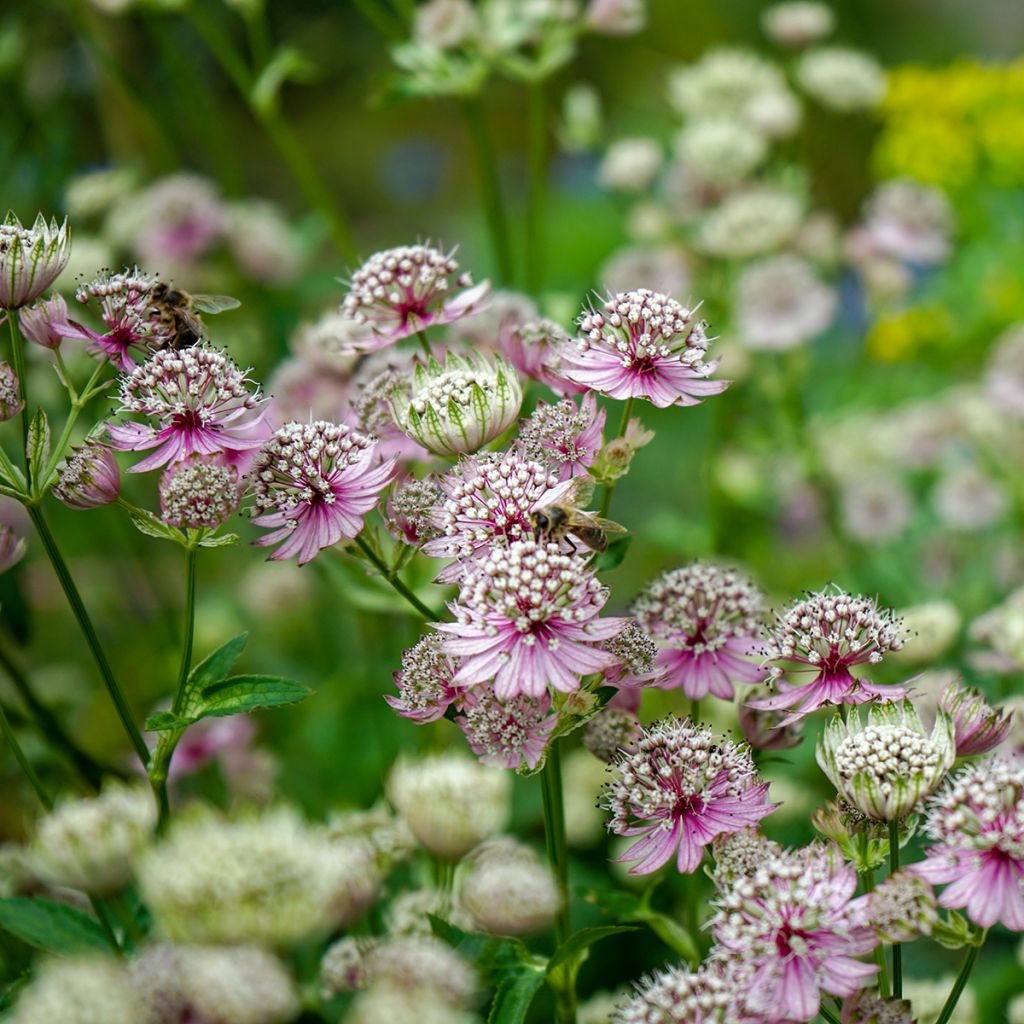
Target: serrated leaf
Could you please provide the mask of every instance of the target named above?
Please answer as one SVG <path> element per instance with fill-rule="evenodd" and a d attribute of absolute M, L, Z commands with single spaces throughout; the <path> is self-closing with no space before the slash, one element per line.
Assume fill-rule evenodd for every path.
<path fill-rule="evenodd" d="M 144 730 L 152 732 L 159 732 L 183 729 L 190 724 L 190 720 L 182 718 L 170 712 L 158 712 L 148 717 L 144 724 Z"/>
<path fill-rule="evenodd" d="M 65 904 L 40 898 L 11 897 L 0 900 L 0 927 L 25 943 L 38 949 L 55 954 L 68 954 L 102 949 L 109 950 L 108 942 L 98 922 L 80 910 Z"/>
<path fill-rule="evenodd" d="M 183 546 L 187 545 L 186 538 L 179 530 L 164 523 L 152 513 L 144 509 L 130 509 L 129 517 L 134 527 L 145 535 L 158 539 L 168 540 Z"/>
<path fill-rule="evenodd" d="M 237 534 L 231 533 L 227 534 L 205 537 L 198 542 L 198 546 L 202 547 L 211 548 L 230 546 L 238 543 L 240 538 Z"/>
<path fill-rule="evenodd" d="M 522 1024 L 525 1020 L 530 1006 L 534 997 L 544 980 L 544 973 L 538 969 L 524 968 L 516 972 L 505 976 L 498 985 L 487 1019 L 488 1024 Z"/>
<path fill-rule="evenodd" d="M 613 935 L 639 930 L 633 925 L 609 925 L 581 929 L 575 933 L 555 951 L 548 963 L 547 972 L 549 974 L 564 966 L 578 966 L 583 960 L 590 947 L 602 939 Z"/>
<path fill-rule="evenodd" d="M 34 486 L 41 481 L 50 455 L 50 430 L 48 420 L 45 412 L 42 408 L 38 408 L 30 423 L 26 441 L 26 452 L 30 469 L 30 475 Z"/>
<path fill-rule="evenodd" d="M 182 710 L 182 717 L 190 721 L 196 720 L 198 703 L 202 698 L 202 692 L 208 687 L 224 679 L 240 656 L 247 642 L 247 633 L 241 633 L 225 643 L 192 668 L 187 680 L 181 706 Z"/>
<path fill-rule="evenodd" d="M 203 689 L 199 698 L 197 718 L 218 717 L 251 712 L 261 708 L 277 707 L 296 703 L 313 693 L 310 689 L 298 683 L 279 677 L 259 675 L 241 675 L 222 680 Z"/>
<path fill-rule="evenodd" d="M 628 534 L 617 538 L 609 543 L 608 548 L 594 559 L 593 565 L 597 572 L 613 570 L 622 562 L 632 542 L 632 535 Z"/>

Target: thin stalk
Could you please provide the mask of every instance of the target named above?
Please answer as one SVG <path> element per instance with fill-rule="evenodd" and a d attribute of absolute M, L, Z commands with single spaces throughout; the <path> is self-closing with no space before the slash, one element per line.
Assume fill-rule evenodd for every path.
<path fill-rule="evenodd" d="M 525 255 L 525 281 L 528 292 L 534 293 L 538 291 L 545 277 L 545 253 L 546 249 L 545 220 L 547 194 L 547 98 L 543 79 L 528 83 L 526 101 L 527 113 L 528 197 L 527 201 Z"/>
<path fill-rule="evenodd" d="M 22 455 L 25 461 L 26 475 L 29 471 L 27 444 L 29 425 L 28 396 L 27 379 L 22 338 L 17 322 L 18 318 L 13 311 L 9 311 L 7 317 L 11 336 L 12 358 L 13 367 L 20 384 L 20 396 L 22 403 L 20 418 L 22 429 Z"/>
<path fill-rule="evenodd" d="M 97 366 L 82 392 L 77 394 L 69 384 L 69 396 L 71 400 L 71 406 L 67 420 L 61 434 L 52 450 L 52 454 L 44 472 L 42 481 L 34 481 L 35 491 L 39 494 L 43 493 L 64 454 L 74 428 L 81 412 L 91 399 L 102 390 L 95 387 L 108 361 L 105 357 Z"/>
<path fill-rule="evenodd" d="M 830 1024 L 840 1024 L 840 1019 L 826 1007 L 823 1005 L 819 1007 L 819 1014 Z"/>
<path fill-rule="evenodd" d="M 150 753 L 134 720 L 129 706 L 117 682 L 92 622 L 68 567 L 39 506 L 30 504 L 26 507 L 65 595 L 98 668 L 117 713 L 136 753 L 143 765 L 148 764 Z"/>
<path fill-rule="evenodd" d="M 635 399 L 631 397 L 625 402 L 621 416 L 617 435 L 615 439 L 619 439 L 625 435 L 630 419 Z M 615 480 L 605 483 L 599 512 L 600 516 L 606 517 L 609 511 L 616 484 Z"/>
<path fill-rule="evenodd" d="M 432 350 L 424 330 L 416 331 L 416 336 L 429 362 L 432 356 Z"/>
<path fill-rule="evenodd" d="M 901 945 L 897 943 L 892 945 L 892 989 L 893 997 L 898 999 L 902 998 L 902 952 Z M 899 870 L 900 863 L 899 846 L 899 824 L 897 820 L 891 820 L 889 824 L 889 852 L 890 876 Z"/>
<path fill-rule="evenodd" d="M 462 105 L 473 151 L 481 200 L 483 206 L 499 283 L 506 286 L 512 283 L 513 271 L 509 231 L 496 156 L 480 101 L 476 99 L 466 99 Z"/>
<path fill-rule="evenodd" d="M 187 551 L 185 612 L 182 656 L 172 709 L 172 713 L 179 714 L 184 697 L 186 684 L 191 667 L 193 653 L 198 547 L 193 545 Z"/>
<path fill-rule="evenodd" d="M 360 534 L 355 538 L 355 542 L 368 558 L 378 569 L 390 585 L 398 593 L 422 616 L 428 621 L 438 621 L 441 616 L 426 606 L 400 578 L 394 570 L 380 557 Z"/>
<path fill-rule="evenodd" d="M 890 993 L 888 969 L 883 945 L 879 944 L 874 951 L 875 960 L 878 967 L 878 981 L 879 993 L 882 998 L 888 998 Z M 859 874 L 865 895 L 874 889 L 874 870 L 867 870 Z"/>
<path fill-rule="evenodd" d="M 551 747 L 541 775 L 546 847 L 549 863 L 559 891 L 561 903 L 555 922 L 556 949 L 561 948 L 571 935 L 571 928 L 568 874 L 568 858 L 562 795 L 562 781 L 559 744 L 555 741 Z M 576 999 L 573 979 L 567 977 L 556 989 L 557 1024 L 573 1024 L 576 1019 Z"/>
<path fill-rule="evenodd" d="M 970 976 L 980 951 L 980 946 L 972 945 L 969 949 L 949 995 L 935 1024 L 947 1024 L 953 1013 Z"/>

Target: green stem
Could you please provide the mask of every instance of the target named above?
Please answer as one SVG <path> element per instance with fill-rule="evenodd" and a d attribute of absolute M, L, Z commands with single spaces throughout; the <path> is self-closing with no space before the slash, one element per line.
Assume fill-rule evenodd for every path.
<path fill-rule="evenodd" d="M 568 858 L 562 795 L 562 781 L 559 744 L 556 740 L 551 746 L 541 776 L 546 846 L 549 863 L 557 884 L 561 901 L 560 908 L 555 920 L 555 933 L 556 949 L 561 948 L 571 935 L 571 926 L 568 875 Z M 575 981 L 570 975 L 564 975 L 555 989 L 556 998 L 557 1024 L 573 1024 L 576 1019 Z"/>
<path fill-rule="evenodd" d="M 599 513 L 601 517 L 606 517 L 610 509 L 612 499 L 617 482 L 613 480 L 605 484 L 602 497 Z M 624 436 L 628 427 L 635 399 L 631 397 L 625 402 L 621 416 L 616 440 Z"/>
<path fill-rule="evenodd" d="M 980 946 L 972 945 L 969 949 L 951 991 L 935 1024 L 947 1024 L 954 1011 L 971 973 L 980 951 Z"/>
<path fill-rule="evenodd" d="M 134 720 L 128 704 L 119 686 L 73 578 L 39 506 L 33 504 L 26 507 L 65 595 L 98 668 L 117 713 L 137 755 L 144 766 L 148 764 L 150 753 Z"/>
<path fill-rule="evenodd" d="M 819 1014 L 830 1024 L 840 1024 L 840 1019 L 823 1005 L 819 1007 Z"/>
<path fill-rule="evenodd" d="M 480 195 L 488 228 L 499 285 L 506 286 L 512 282 L 513 271 L 509 232 L 496 156 L 480 101 L 476 99 L 468 99 L 462 104 L 476 165 Z"/>
<path fill-rule="evenodd" d="M 95 386 L 108 361 L 105 357 L 97 366 L 82 392 L 76 394 L 69 385 L 69 396 L 71 400 L 71 408 L 62 433 L 53 449 L 49 462 L 44 472 L 42 481 L 34 481 L 36 493 L 42 495 L 48 486 L 63 456 L 80 413 L 88 403 L 99 391 Z"/>
<path fill-rule="evenodd" d="M 890 876 L 898 871 L 900 866 L 899 825 L 898 820 L 891 820 L 889 824 L 889 852 Z M 892 989 L 893 997 L 897 999 L 902 998 L 902 952 L 901 945 L 897 943 L 892 945 Z"/>
<path fill-rule="evenodd" d="M 416 331 L 416 336 L 429 362 L 432 357 L 432 350 L 424 330 Z"/>
<path fill-rule="evenodd" d="M 545 264 L 545 222 L 547 179 L 547 133 L 546 128 L 547 100 L 544 82 L 536 79 L 527 85 L 528 202 L 526 215 L 525 272 L 525 281 L 528 292 L 536 293 L 544 280 Z"/>
<path fill-rule="evenodd" d="M 9 722 L 2 705 L 0 705 L 0 731 L 9 745 L 18 763 L 31 785 L 38 799 L 47 811 L 52 810 L 53 804 L 52 800 L 42 784 L 31 764 L 28 760 Z"/>
<path fill-rule="evenodd" d="M 437 621 L 442 617 L 424 604 L 367 542 L 361 534 L 354 539 L 357 545 L 377 568 L 392 588 L 398 593 L 422 616 L 428 621 Z"/>
<path fill-rule="evenodd" d="M 875 959 L 879 969 L 878 974 L 878 983 L 879 993 L 882 998 L 888 998 L 890 993 L 888 969 L 883 945 L 879 944 L 874 951 Z M 864 893 L 870 893 L 874 888 L 874 871 L 869 869 L 859 873 Z"/>
<path fill-rule="evenodd" d="M 196 583 L 197 569 L 198 547 L 192 545 L 187 552 L 185 617 L 182 656 L 175 693 L 172 705 L 172 714 L 179 714 L 184 699 L 186 684 L 191 667 L 194 636 Z"/>
<path fill-rule="evenodd" d="M 27 443 L 29 428 L 28 396 L 27 379 L 22 338 L 18 324 L 18 317 L 14 311 L 9 311 L 7 317 L 11 336 L 12 360 L 14 371 L 19 381 L 22 406 L 20 414 L 20 419 L 22 427 L 22 453 L 25 463 L 27 478 L 29 473 L 29 465 L 27 449 Z"/>

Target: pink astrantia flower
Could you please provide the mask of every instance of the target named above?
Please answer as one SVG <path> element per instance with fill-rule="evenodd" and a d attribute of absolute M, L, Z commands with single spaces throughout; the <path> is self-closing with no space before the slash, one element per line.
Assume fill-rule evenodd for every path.
<path fill-rule="evenodd" d="M 346 425 L 317 421 L 305 424 L 290 422 L 279 429 L 258 452 L 252 479 L 252 492 L 258 517 L 253 520 L 257 526 L 272 528 L 272 532 L 256 541 L 257 546 L 281 545 L 268 557 L 276 561 L 296 556 L 300 565 L 309 561 L 322 549 L 358 535 L 363 526 L 363 517 L 377 504 L 378 496 L 394 476 L 394 460 L 379 464 L 375 457 L 375 440 Z"/>
<path fill-rule="evenodd" d="M 793 852 L 768 855 L 743 882 L 720 889 L 711 926 L 717 945 L 711 959 L 746 964 L 751 971 L 748 983 L 743 988 L 741 1009 L 755 1019 L 770 1024 L 812 1021 L 819 1012 L 822 992 L 842 998 L 852 996 L 878 969 L 855 958 L 871 951 L 879 942 L 868 922 L 867 897 L 853 898 L 859 881 L 854 868 L 844 863 L 837 848 L 815 845 Z"/>
<path fill-rule="evenodd" d="M 571 395 L 586 392 L 587 387 L 569 380 L 564 376 L 561 366 L 561 353 L 571 346 L 569 335 L 557 324 L 550 320 L 541 319 L 522 323 L 507 322 L 501 325 L 497 337 L 499 350 L 519 372 L 547 386 L 558 395 Z"/>
<path fill-rule="evenodd" d="M 572 399 L 566 398 L 552 405 L 542 401 L 521 427 L 519 437 L 526 458 L 549 467 L 561 481 L 587 474 L 602 446 L 602 435 L 606 414 L 604 409 L 598 409 L 596 395 L 592 391 L 582 399 L 578 407 Z"/>
<path fill-rule="evenodd" d="M 992 757 L 963 769 L 950 780 L 945 790 L 932 798 L 926 824 L 927 835 L 937 843 L 926 851 L 926 860 L 906 869 L 932 884 L 947 884 L 938 901 L 946 908 L 966 908 L 967 916 L 977 925 L 986 929 L 999 921 L 1011 930 L 1024 931 L 1024 759 Z"/>
<path fill-rule="evenodd" d="M 955 732 L 956 757 L 972 757 L 991 751 L 1005 740 L 1013 724 L 1013 711 L 1005 712 L 1000 708 L 991 708 L 980 691 L 962 686 L 959 681 L 953 680 L 943 689 L 938 705 L 951 716 Z"/>
<path fill-rule="evenodd" d="M 656 664 L 658 652 L 657 644 L 634 618 L 627 618 L 623 630 L 603 643 L 603 648 L 615 657 L 615 663 L 605 670 L 603 683 L 624 690 L 637 690 L 641 687 L 657 684 L 660 680 L 663 669 Z"/>
<path fill-rule="evenodd" d="M 157 426 L 130 422 L 106 427 L 113 447 L 124 451 L 157 450 L 132 468 L 131 472 L 143 472 L 196 455 L 231 455 L 259 448 L 269 432 L 264 422 L 265 410 L 258 388 L 225 354 L 201 345 L 179 351 L 167 349 L 156 352 L 147 362 L 122 378 L 120 412 L 140 415 L 156 422 Z"/>
<path fill-rule="evenodd" d="M 747 747 L 714 735 L 710 728 L 668 717 L 647 729 L 632 753 L 623 752 L 612 766 L 613 775 L 604 792 L 604 805 L 613 814 L 607 828 L 619 836 L 640 837 L 619 859 L 623 861 L 639 861 L 630 868 L 630 874 L 652 874 L 675 856 L 677 871 L 690 874 L 700 866 L 705 847 L 718 837 L 754 825 L 777 807 L 767 801 L 768 784 L 761 780 Z"/>
<path fill-rule="evenodd" d="M 466 691 L 458 700 L 459 716 L 454 720 L 466 736 L 469 746 L 484 764 L 509 769 L 536 768 L 544 754 L 551 734 L 558 721 L 558 715 L 551 710 L 551 698 L 546 693 L 536 698 L 521 694 L 505 701 L 499 700 L 493 690 L 478 688 Z"/>
<path fill-rule="evenodd" d="M 371 328 L 373 332 L 353 343 L 351 351 L 370 351 L 388 346 L 431 326 L 450 323 L 478 309 L 489 291 L 489 282 L 485 281 L 473 287 L 471 275 L 460 271 L 452 253 L 446 254 L 428 245 L 412 245 L 393 248 L 374 254 L 353 274 L 341 310 L 348 317 Z"/>
<path fill-rule="evenodd" d="M 888 650 L 900 650 L 904 639 L 901 625 L 890 610 L 879 608 L 875 600 L 864 596 L 853 596 L 836 588 L 833 592 L 811 593 L 791 605 L 777 620 L 762 648 L 764 660 L 778 663 L 772 669 L 772 677 L 778 681 L 787 671 L 811 671 L 815 678 L 800 687 L 779 682 L 780 692 L 772 696 L 748 701 L 751 707 L 760 710 L 793 709 L 778 725 L 785 726 L 823 706 L 864 703 L 875 699 L 898 700 L 908 696 L 907 686 L 880 686 L 852 674 L 851 669 L 859 664 L 879 664 Z"/>
<path fill-rule="evenodd" d="M 455 664 L 442 650 L 443 636 L 435 633 L 425 636 L 402 655 L 402 668 L 392 676 L 399 695 L 385 695 L 385 701 L 401 716 L 420 724 L 436 721 L 444 716 L 446 711 L 459 695 L 460 691 L 452 682 L 456 672 Z"/>
<path fill-rule="evenodd" d="M 557 545 L 529 539 L 494 547 L 486 557 L 469 567 L 458 600 L 450 605 L 457 622 L 437 624 L 437 628 L 451 637 L 443 646 L 445 652 L 462 660 L 453 684 L 472 687 L 493 680 L 496 697 L 505 702 L 521 694 L 540 699 L 550 687 L 567 694 L 578 689 L 583 676 L 600 672 L 615 660 L 600 644 L 621 630 L 623 619 L 598 617 L 608 598 L 608 591 L 597 580 L 581 556 L 563 554 Z"/>
<path fill-rule="evenodd" d="M 745 658 L 756 649 L 764 606 L 763 594 L 747 579 L 735 571 L 697 562 L 689 566 L 666 572 L 649 584 L 636 600 L 631 609 L 641 627 L 653 637 L 660 649 L 655 664 L 662 674 L 659 686 L 666 689 L 680 687 L 689 700 L 701 699 L 709 693 L 728 701 L 734 697 L 733 682 L 751 684 L 763 680 L 765 671 Z"/>
<path fill-rule="evenodd" d="M 129 372 L 155 351 L 168 344 L 176 333 L 174 325 L 163 320 L 153 306 L 150 295 L 158 279 L 133 268 L 116 274 L 105 270 L 94 280 L 80 286 L 75 293 L 79 303 L 97 302 L 99 315 L 107 330 L 103 334 L 70 319 L 65 325 L 54 322 L 54 329 L 65 337 L 90 340 L 89 352 L 101 358 L 108 358 L 120 372 Z"/>
<path fill-rule="evenodd" d="M 584 312 L 578 320 L 582 338 L 563 349 L 561 356 L 562 371 L 570 380 L 617 399 L 644 398 L 658 407 L 696 405 L 706 397 L 724 392 L 729 382 L 707 380 L 717 367 L 717 361 L 705 362 L 709 343 L 705 322 L 694 320 L 695 312 L 667 296 L 644 289 L 609 296 L 600 311 Z"/>
<path fill-rule="evenodd" d="M 55 292 L 49 299 L 41 299 L 32 305 L 22 308 L 19 313 L 19 320 L 22 332 L 26 339 L 44 348 L 55 349 L 59 347 L 62 340 L 71 331 L 67 315 L 67 305 L 63 296 Z"/>

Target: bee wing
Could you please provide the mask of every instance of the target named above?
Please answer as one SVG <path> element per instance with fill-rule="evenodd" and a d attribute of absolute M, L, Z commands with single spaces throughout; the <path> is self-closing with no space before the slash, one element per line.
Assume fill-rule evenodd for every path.
<path fill-rule="evenodd" d="M 236 298 L 224 295 L 193 294 L 191 297 L 194 307 L 200 311 L 212 314 L 228 311 L 238 308 L 241 304 Z"/>
<path fill-rule="evenodd" d="M 579 508 L 586 505 L 594 494 L 595 480 L 589 475 L 574 477 L 570 486 L 562 496 L 560 501 Z"/>
<path fill-rule="evenodd" d="M 603 518 L 598 516 L 589 517 L 598 528 L 607 535 L 611 536 L 616 535 L 624 535 L 629 532 L 627 528 L 618 523 Z"/>

